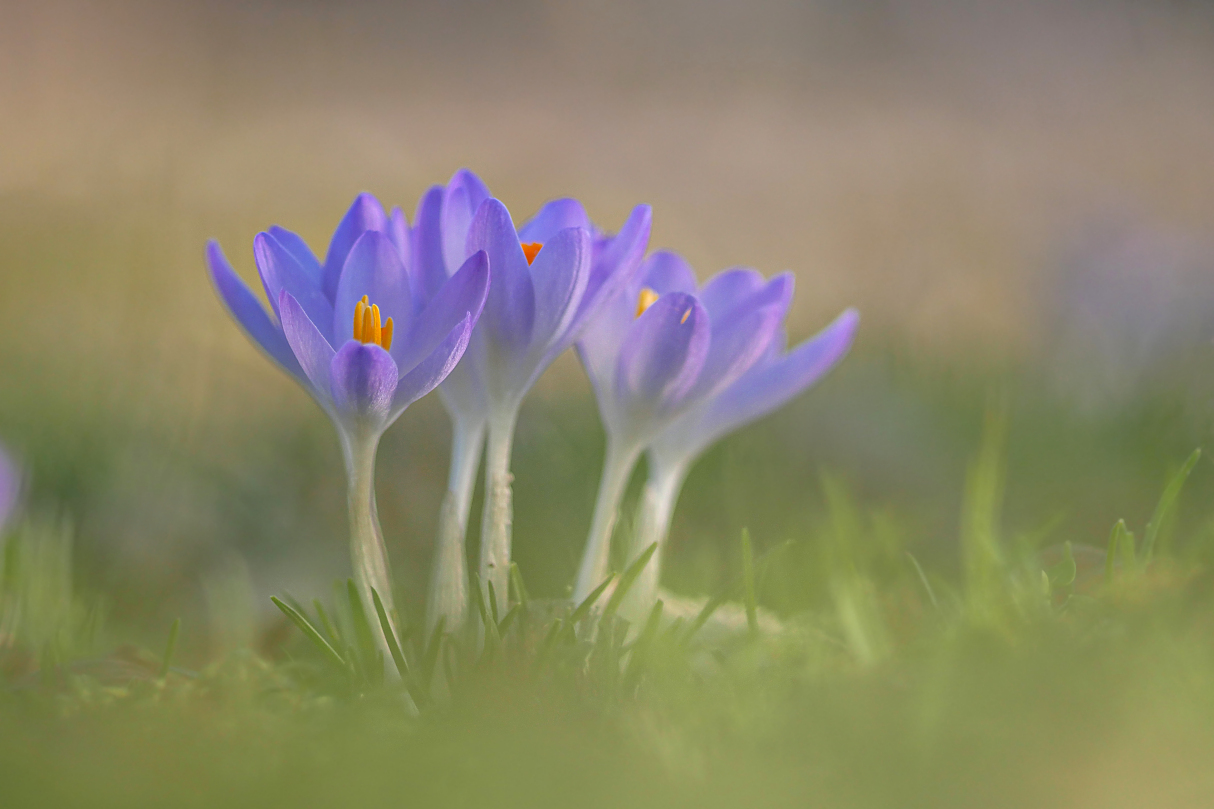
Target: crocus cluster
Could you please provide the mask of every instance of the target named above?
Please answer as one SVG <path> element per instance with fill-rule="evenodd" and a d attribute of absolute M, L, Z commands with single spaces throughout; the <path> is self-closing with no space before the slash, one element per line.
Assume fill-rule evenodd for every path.
<path fill-rule="evenodd" d="M 609 542 L 623 490 L 640 455 L 649 453 L 649 471 L 633 551 L 663 541 L 682 482 L 695 458 L 715 440 L 778 407 L 819 378 L 845 355 L 858 320 L 851 309 L 816 337 L 786 352 L 783 324 L 794 291 L 791 273 L 766 280 L 752 269 L 728 270 L 700 287 L 689 265 L 675 253 L 660 251 L 646 257 L 651 219 L 649 206 L 638 205 L 614 235 L 597 228 L 576 199 L 558 199 L 545 205 L 521 227 L 478 177 L 462 169 L 444 186 L 432 187 L 421 197 L 411 224 L 398 207 L 388 212 L 372 195 L 360 194 L 335 231 L 322 261 L 297 234 L 276 226 L 254 238 L 254 255 L 269 310 L 239 277 L 213 241 L 206 251 L 215 288 L 234 319 L 270 359 L 308 391 L 335 424 L 346 464 L 353 569 L 367 610 L 373 609 L 373 589 L 392 613 L 388 560 L 375 505 L 374 466 L 379 438 L 409 405 L 436 387 L 454 426 L 448 489 L 441 515 L 426 622 L 458 627 L 469 615 L 465 544 L 471 496 L 484 447 L 486 495 L 482 517 L 479 580 L 505 606 L 511 550 L 511 450 L 519 407 L 530 388 L 556 357 L 575 344 L 594 387 L 609 441 L 596 509 L 573 596 L 584 597 L 607 573 Z M 630 598 L 637 610 L 656 597 L 659 555 L 655 554 Z"/>

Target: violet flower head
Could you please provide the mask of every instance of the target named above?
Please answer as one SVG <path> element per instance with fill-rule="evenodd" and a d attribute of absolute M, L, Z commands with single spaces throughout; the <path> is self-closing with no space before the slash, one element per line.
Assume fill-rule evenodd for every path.
<path fill-rule="evenodd" d="M 677 254 L 663 251 L 651 255 L 621 296 L 602 308 L 577 345 L 592 382 L 608 438 L 607 454 L 589 539 L 574 592 L 574 600 L 586 597 L 606 574 L 609 539 L 624 486 L 639 455 L 666 429 L 681 417 L 722 394 L 761 359 L 779 330 L 792 296 L 793 278 L 788 272 L 767 281 L 754 270 L 736 269 L 720 273 L 699 289 L 690 266 Z"/>
<path fill-rule="evenodd" d="M 617 236 L 600 235 L 577 200 L 561 199 L 550 202 L 519 229 L 506 208 L 471 171 L 458 171 L 446 187 L 431 189 L 418 207 L 413 248 L 422 278 L 439 279 L 477 250 L 487 254 L 494 280 L 466 358 L 439 390 L 455 425 L 451 480 L 453 533 L 462 547 L 463 527 L 471 491 L 471 476 L 479 460 L 481 436 L 488 430 L 487 493 L 482 529 L 481 579 L 493 582 L 497 597 L 504 600 L 510 553 L 510 499 L 509 462 L 515 422 L 520 402 L 542 372 L 575 341 L 598 308 L 618 294 L 639 267 L 648 239 L 652 212 L 647 205 L 636 206 Z M 452 558 L 456 555 L 455 539 L 450 540 Z"/>
<path fill-rule="evenodd" d="M 313 396 L 337 426 L 347 467 L 354 567 L 368 611 L 373 615 L 369 589 L 374 586 L 389 607 L 391 594 L 386 555 L 376 513 L 373 484 L 374 460 L 380 436 L 407 406 L 439 385 L 464 355 L 486 299 L 489 282 L 488 260 L 484 252 L 471 253 L 457 271 L 434 286 L 426 286 L 409 271 L 413 234 L 398 209 L 387 215 L 375 197 L 360 194 L 337 228 L 322 264 L 298 235 L 277 226 L 256 236 L 254 246 L 256 262 L 272 310 L 268 313 L 230 266 L 216 242 L 209 243 L 207 253 L 213 282 L 226 307 L 252 340 Z"/>

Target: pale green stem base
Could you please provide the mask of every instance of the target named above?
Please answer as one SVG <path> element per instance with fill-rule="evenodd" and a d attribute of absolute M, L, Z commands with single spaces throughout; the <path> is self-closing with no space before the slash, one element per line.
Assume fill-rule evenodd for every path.
<path fill-rule="evenodd" d="M 387 553 L 379 522 L 374 487 L 374 470 L 379 435 L 355 435 L 342 438 L 348 478 L 348 505 L 352 563 L 354 579 L 375 638 L 384 654 L 385 660 L 390 660 L 388 647 L 380 627 L 371 592 L 372 587 L 378 594 L 396 633 L 395 612 Z"/>
<path fill-rule="evenodd" d="M 626 596 L 620 608 L 620 614 L 635 626 L 640 626 L 656 602 L 660 580 L 661 561 L 674 509 L 687 473 L 686 465 L 659 467 L 651 463 L 649 475 L 640 499 L 635 530 L 628 557 L 633 560 L 654 542 L 658 542 L 658 548 Z"/>
<path fill-rule="evenodd" d="M 506 612 L 512 536 L 512 476 L 510 472 L 510 461 L 517 411 L 513 410 L 490 419 L 486 452 L 485 498 L 482 516 L 480 565 L 479 575 L 487 599 L 487 583 L 492 582 L 496 599 L 499 617 Z"/>
<path fill-rule="evenodd" d="M 442 503 L 430 590 L 428 595 L 426 617 L 427 636 L 441 617 L 445 617 L 445 630 L 454 632 L 466 621 L 469 600 L 466 560 L 466 527 L 486 429 L 484 423 L 455 420 L 453 424 L 453 437 L 448 489 Z"/>
<path fill-rule="evenodd" d="M 631 473 L 640 453 L 639 448 L 632 445 L 623 447 L 609 440 L 592 522 L 573 593 L 573 602 L 578 605 L 608 576 L 610 541 L 618 514 L 619 504 Z"/>

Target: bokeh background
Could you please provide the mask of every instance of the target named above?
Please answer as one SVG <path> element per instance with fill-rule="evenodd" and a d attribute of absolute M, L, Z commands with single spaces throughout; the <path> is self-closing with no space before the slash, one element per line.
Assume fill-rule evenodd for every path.
<path fill-rule="evenodd" d="M 1209 436 L 1214 374 L 1214 6 L 1204 2 L 945 2 L 941 0 L 632 0 L 415 3 L 349 0 L 175 2 L 0 2 L 0 434 L 30 470 L 27 509 L 74 525 L 79 580 L 106 600 L 119 625 L 159 631 L 178 613 L 196 626 L 234 608 L 261 610 L 272 591 L 312 595 L 346 572 L 344 497 L 337 443 L 323 414 L 245 341 L 210 291 L 202 248 L 214 236 L 251 281 L 253 235 L 275 222 L 299 232 L 319 251 L 355 193 L 367 189 L 411 212 L 418 195 L 463 165 L 476 170 L 521 220 L 550 197 L 577 195 L 602 227 L 615 228 L 637 201 L 655 206 L 652 246 L 682 250 L 703 277 L 734 264 L 797 272 L 798 292 L 788 331 L 797 341 L 851 304 L 863 311 L 861 335 L 852 357 L 813 393 L 712 450 L 691 477 L 675 521 L 666 581 L 682 593 L 707 592 L 735 566 L 737 535 L 746 526 L 761 548 L 793 537 L 810 550 L 823 525 L 822 476 L 890 519 L 882 524 L 930 565 L 953 566 L 965 469 L 992 403 L 1009 411 L 1007 519 L 1014 532 L 1101 545 L 1116 518 L 1144 523 L 1168 471 Z M 516 453 L 515 554 L 533 591 L 560 596 L 575 567 L 590 516 L 603 440 L 588 387 L 572 355 L 547 373 L 524 409 Z M 413 407 L 389 433 L 380 455 L 380 511 L 404 597 L 420 602 L 446 473 L 448 422 L 435 397 Z M 822 594 L 800 585 L 771 589 L 772 608 L 811 606 Z M 1193 491 L 1209 491 L 1214 475 L 1199 466 Z"/>

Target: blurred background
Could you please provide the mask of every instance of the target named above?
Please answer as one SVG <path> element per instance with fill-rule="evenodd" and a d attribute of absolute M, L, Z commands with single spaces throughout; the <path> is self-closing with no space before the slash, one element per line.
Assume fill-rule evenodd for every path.
<path fill-rule="evenodd" d="M 411 211 L 420 193 L 467 165 L 523 220 L 547 198 L 577 195 L 602 227 L 615 228 L 638 201 L 655 206 L 652 246 L 680 249 L 704 277 L 734 264 L 797 272 L 798 296 L 787 328 L 797 342 L 851 304 L 864 314 L 856 351 L 817 391 L 713 449 L 693 472 L 675 520 L 666 582 L 681 593 L 705 593 L 735 568 L 737 535 L 747 526 L 759 547 L 803 539 L 799 565 L 812 568 L 826 475 L 931 565 L 955 567 L 957 519 L 966 469 L 992 401 L 1009 410 L 1007 520 L 1014 532 L 1102 545 L 1117 517 L 1142 525 L 1169 470 L 1209 436 L 1214 374 L 1214 5 L 1203 2 L 944 2 L 940 0 L 627 0 L 416 3 L 352 0 L 174 2 L 2 0 L 0 21 L 0 436 L 29 469 L 27 509 L 74 525 L 78 575 L 134 633 L 185 614 L 188 624 L 284 590 L 310 597 L 347 572 L 343 485 L 336 437 L 316 406 L 248 344 L 209 289 L 202 248 L 214 236 L 251 282 L 253 235 L 275 222 L 301 233 L 318 252 L 357 191 Z M 588 524 L 603 442 L 591 396 L 574 356 L 564 357 L 524 406 L 516 453 L 515 554 L 533 591 L 559 596 L 572 576 Z M 449 427 L 434 396 L 414 406 L 388 434 L 380 453 L 379 508 L 404 597 L 420 604 L 446 471 Z M 773 609 L 812 606 L 822 593 L 789 586 L 771 590 Z M 1214 474 L 1199 466 L 1192 491 L 1209 492 Z"/>

